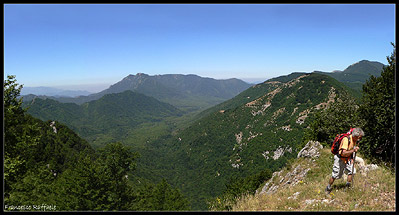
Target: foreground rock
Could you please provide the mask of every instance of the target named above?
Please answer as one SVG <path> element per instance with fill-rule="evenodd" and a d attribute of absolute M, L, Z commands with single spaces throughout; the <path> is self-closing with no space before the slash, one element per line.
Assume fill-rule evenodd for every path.
<path fill-rule="evenodd" d="M 283 170 L 273 173 L 272 177 L 266 183 L 258 194 L 271 194 L 275 192 L 280 189 L 284 189 L 289 187 L 294 186 L 299 183 L 303 183 L 303 181 L 309 171 L 310 171 L 315 160 L 320 157 L 320 151 L 324 147 L 317 141 L 309 141 L 302 150 L 298 153 L 297 158 L 304 158 L 309 162 L 305 162 L 292 167 L 290 171 Z M 370 164 L 366 165 L 364 160 L 360 157 L 356 156 L 355 164 L 356 172 L 357 172 L 364 176 L 370 171 L 380 168 L 374 164 Z M 346 177 L 344 173 L 344 181 Z"/>
<path fill-rule="evenodd" d="M 271 194 L 284 187 L 294 186 L 299 183 L 303 182 L 303 181 L 307 174 L 311 170 L 310 166 L 303 164 L 299 164 L 293 168 L 293 170 L 283 174 L 284 170 L 278 172 L 274 172 L 271 179 L 270 178 L 259 193 L 260 194 Z M 298 158 L 302 157 L 307 158 L 314 160 L 320 156 L 320 151 L 323 147 L 319 142 L 315 141 L 309 141 L 305 146 L 298 154 Z"/>
<path fill-rule="evenodd" d="M 305 146 L 298 154 L 297 158 L 303 157 L 308 158 L 318 158 L 320 155 L 320 150 L 324 147 L 317 141 L 309 141 Z"/>

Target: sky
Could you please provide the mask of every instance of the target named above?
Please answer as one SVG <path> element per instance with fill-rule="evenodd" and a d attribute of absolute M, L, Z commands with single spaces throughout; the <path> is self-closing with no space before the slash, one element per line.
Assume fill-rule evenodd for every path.
<path fill-rule="evenodd" d="M 28 87 L 46 86 L 95 92 L 102 90 L 119 81 L 130 74 L 145 73 L 150 75 L 169 74 L 191 74 L 218 79 L 238 78 L 248 82 L 258 82 L 294 72 L 302 72 L 343 70 L 352 64 L 362 60 L 377 61 L 387 65 L 386 57 L 392 53 L 393 49 L 391 42 L 395 42 L 395 4 L 4 4 L 4 79 L 9 75 L 15 75 L 18 83 Z"/>

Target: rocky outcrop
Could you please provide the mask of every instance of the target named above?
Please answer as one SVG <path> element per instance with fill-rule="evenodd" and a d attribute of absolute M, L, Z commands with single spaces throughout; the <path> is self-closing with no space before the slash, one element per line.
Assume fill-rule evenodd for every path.
<path fill-rule="evenodd" d="M 50 123 L 50 127 L 52 127 L 55 134 L 56 132 L 57 134 L 57 128 L 55 126 L 55 121 L 53 121 Z"/>
<path fill-rule="evenodd" d="M 237 143 L 240 144 L 241 144 L 242 139 L 243 135 L 243 134 L 241 131 L 239 134 L 235 134 L 236 140 Z"/>
<path fill-rule="evenodd" d="M 298 164 L 297 166 L 293 167 L 294 169 L 285 173 L 284 174 L 284 169 L 278 172 L 274 172 L 271 179 L 269 179 L 263 187 L 259 194 L 270 194 L 275 192 L 279 189 L 295 185 L 302 182 L 302 183 L 307 174 L 311 169 L 308 165 Z M 305 146 L 298 154 L 297 158 L 308 158 L 313 160 L 320 156 L 320 150 L 324 147 L 317 141 L 309 141 Z"/>
<path fill-rule="evenodd" d="M 294 169 L 294 170 L 288 172 L 284 175 L 282 170 L 278 172 L 274 172 L 271 179 L 267 182 L 259 193 L 260 194 L 271 194 L 275 192 L 279 189 L 286 187 L 293 186 L 299 183 L 303 183 L 303 180 L 310 169 L 310 168 L 307 167 L 302 165 L 297 165 Z"/>
<path fill-rule="evenodd" d="M 292 148 L 290 147 L 282 148 L 282 146 L 279 146 L 273 153 L 272 159 L 276 160 L 283 156 L 285 152 L 293 153 L 292 152 Z M 269 156 L 269 154 L 272 152 L 266 151 L 262 153 L 262 155 L 267 161 L 270 157 Z"/>
<path fill-rule="evenodd" d="M 314 163 L 316 159 L 320 157 L 320 151 L 324 147 L 317 141 L 309 141 L 302 150 L 298 153 L 297 158 L 305 158 L 308 162 L 301 163 L 295 166 L 291 167 L 291 170 L 286 170 L 284 169 L 278 172 L 274 172 L 272 176 L 257 194 L 271 194 L 275 192 L 280 189 L 285 189 L 291 186 L 293 186 L 299 183 L 303 183 L 304 179 Z M 370 171 L 380 168 L 377 165 L 373 164 L 366 165 L 364 160 L 360 157 L 356 155 L 355 166 L 357 172 L 364 176 Z M 269 152 L 261 154 L 268 158 Z M 295 199 L 298 194 L 294 194 L 291 198 Z M 275 154 L 280 151 L 276 150 Z M 346 175 L 344 175 L 344 181 L 345 179 Z"/>
<path fill-rule="evenodd" d="M 371 171 L 375 170 L 379 168 L 378 165 L 374 164 L 365 164 L 365 162 L 361 157 L 357 156 L 356 155 L 355 162 L 355 167 L 359 173 L 363 176 L 366 176 L 369 171 Z"/>
<path fill-rule="evenodd" d="M 298 154 L 297 158 L 303 157 L 308 158 L 318 158 L 320 155 L 320 150 L 324 147 L 317 141 L 309 141 L 305 146 Z"/>

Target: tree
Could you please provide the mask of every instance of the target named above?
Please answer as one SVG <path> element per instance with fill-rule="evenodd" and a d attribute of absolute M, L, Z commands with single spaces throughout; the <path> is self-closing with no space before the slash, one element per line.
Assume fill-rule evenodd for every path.
<path fill-rule="evenodd" d="M 135 169 L 135 164 L 134 162 L 138 155 L 139 154 L 131 152 L 130 148 L 127 147 L 118 142 L 115 143 L 107 144 L 104 148 L 100 149 L 100 157 L 96 160 L 101 164 L 101 168 L 99 173 L 101 176 L 102 183 L 107 184 L 107 199 L 106 201 L 110 210 L 127 210 L 127 205 L 129 205 L 130 196 L 131 196 L 129 187 L 128 182 L 128 173 Z"/>
<path fill-rule="evenodd" d="M 208 205 L 209 209 L 214 210 L 231 210 L 234 204 L 236 204 L 237 199 L 246 194 L 255 195 L 256 191 L 261 185 L 263 183 L 271 178 L 272 174 L 270 170 L 266 169 L 254 175 L 251 175 L 244 178 L 231 177 L 229 182 L 225 186 L 225 190 L 222 195 L 212 199 L 208 200 Z"/>
<path fill-rule="evenodd" d="M 389 163 L 392 167 L 395 163 L 395 153 L 396 149 L 395 136 L 395 81 L 396 55 L 396 46 L 392 43 L 391 43 L 394 49 L 390 56 L 387 56 L 388 66 L 384 67 L 380 77 L 371 76 L 363 86 L 363 93 L 362 104 L 359 109 L 360 115 L 364 121 L 363 129 L 365 132 L 365 136 L 363 140 L 362 148 L 367 156 L 371 158 L 379 159 Z"/>
<path fill-rule="evenodd" d="M 301 144 L 298 149 L 302 149 L 306 145 L 309 140 L 316 140 L 320 142 L 325 145 L 330 147 L 333 140 L 337 134 L 344 133 L 348 131 L 352 127 L 357 127 L 361 125 L 361 120 L 358 115 L 358 109 L 359 107 L 354 98 L 346 94 L 343 94 L 333 103 L 328 108 L 316 113 L 315 115 L 315 119 L 310 123 L 309 128 L 305 130 L 304 136 Z"/>
<path fill-rule="evenodd" d="M 113 210 L 122 211 L 129 210 L 130 203 L 133 199 L 133 191 L 131 186 L 128 182 L 128 173 L 134 169 L 134 160 L 138 156 L 120 143 L 112 143 L 99 150 L 99 155 L 95 156 L 82 151 L 76 165 L 72 168 L 67 169 L 59 178 L 55 187 L 57 193 L 58 205 L 59 209 L 65 211 L 77 210 L 84 211 L 108 211 Z"/>
<path fill-rule="evenodd" d="M 14 183 L 13 182 L 12 188 L 13 188 L 9 198 L 6 204 L 13 205 L 40 205 L 44 203 L 48 205 L 57 205 L 59 199 L 55 197 L 54 187 L 53 185 L 56 180 L 56 176 L 49 170 L 47 166 L 42 163 L 38 164 L 36 168 L 29 169 L 26 174 Z"/>
<path fill-rule="evenodd" d="M 138 188 L 135 192 L 135 196 L 134 200 L 131 205 L 130 209 L 136 211 L 182 211 L 190 209 L 188 200 L 182 195 L 179 189 L 173 189 L 164 178 L 160 183 L 156 184 L 146 183 Z"/>
<path fill-rule="evenodd" d="M 14 76 L 9 75 L 7 80 L 4 81 L 4 129 L 3 133 L 5 142 L 4 143 L 4 169 L 5 191 L 5 198 L 8 198 L 11 189 L 11 185 L 26 173 L 27 169 L 27 160 L 34 156 L 35 147 L 38 143 L 40 138 L 40 130 L 36 125 L 31 123 L 30 118 L 25 116 L 26 110 L 22 108 L 22 98 L 19 98 L 21 90 L 23 86 L 18 84 Z"/>

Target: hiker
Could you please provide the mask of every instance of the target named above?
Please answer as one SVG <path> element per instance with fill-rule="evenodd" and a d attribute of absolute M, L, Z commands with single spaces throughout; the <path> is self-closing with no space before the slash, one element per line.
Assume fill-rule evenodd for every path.
<path fill-rule="evenodd" d="M 333 183 L 335 179 L 338 179 L 342 177 L 344 170 L 346 170 L 348 175 L 347 180 L 346 187 L 351 187 L 352 177 L 356 172 L 355 169 L 352 169 L 353 159 L 353 153 L 359 151 L 358 143 L 364 135 L 363 129 L 359 128 L 354 128 L 349 136 L 342 138 L 339 148 L 338 153 L 334 155 L 334 161 L 332 175 L 325 190 L 328 195 L 331 192 Z M 355 145 L 356 142 L 356 147 Z"/>

